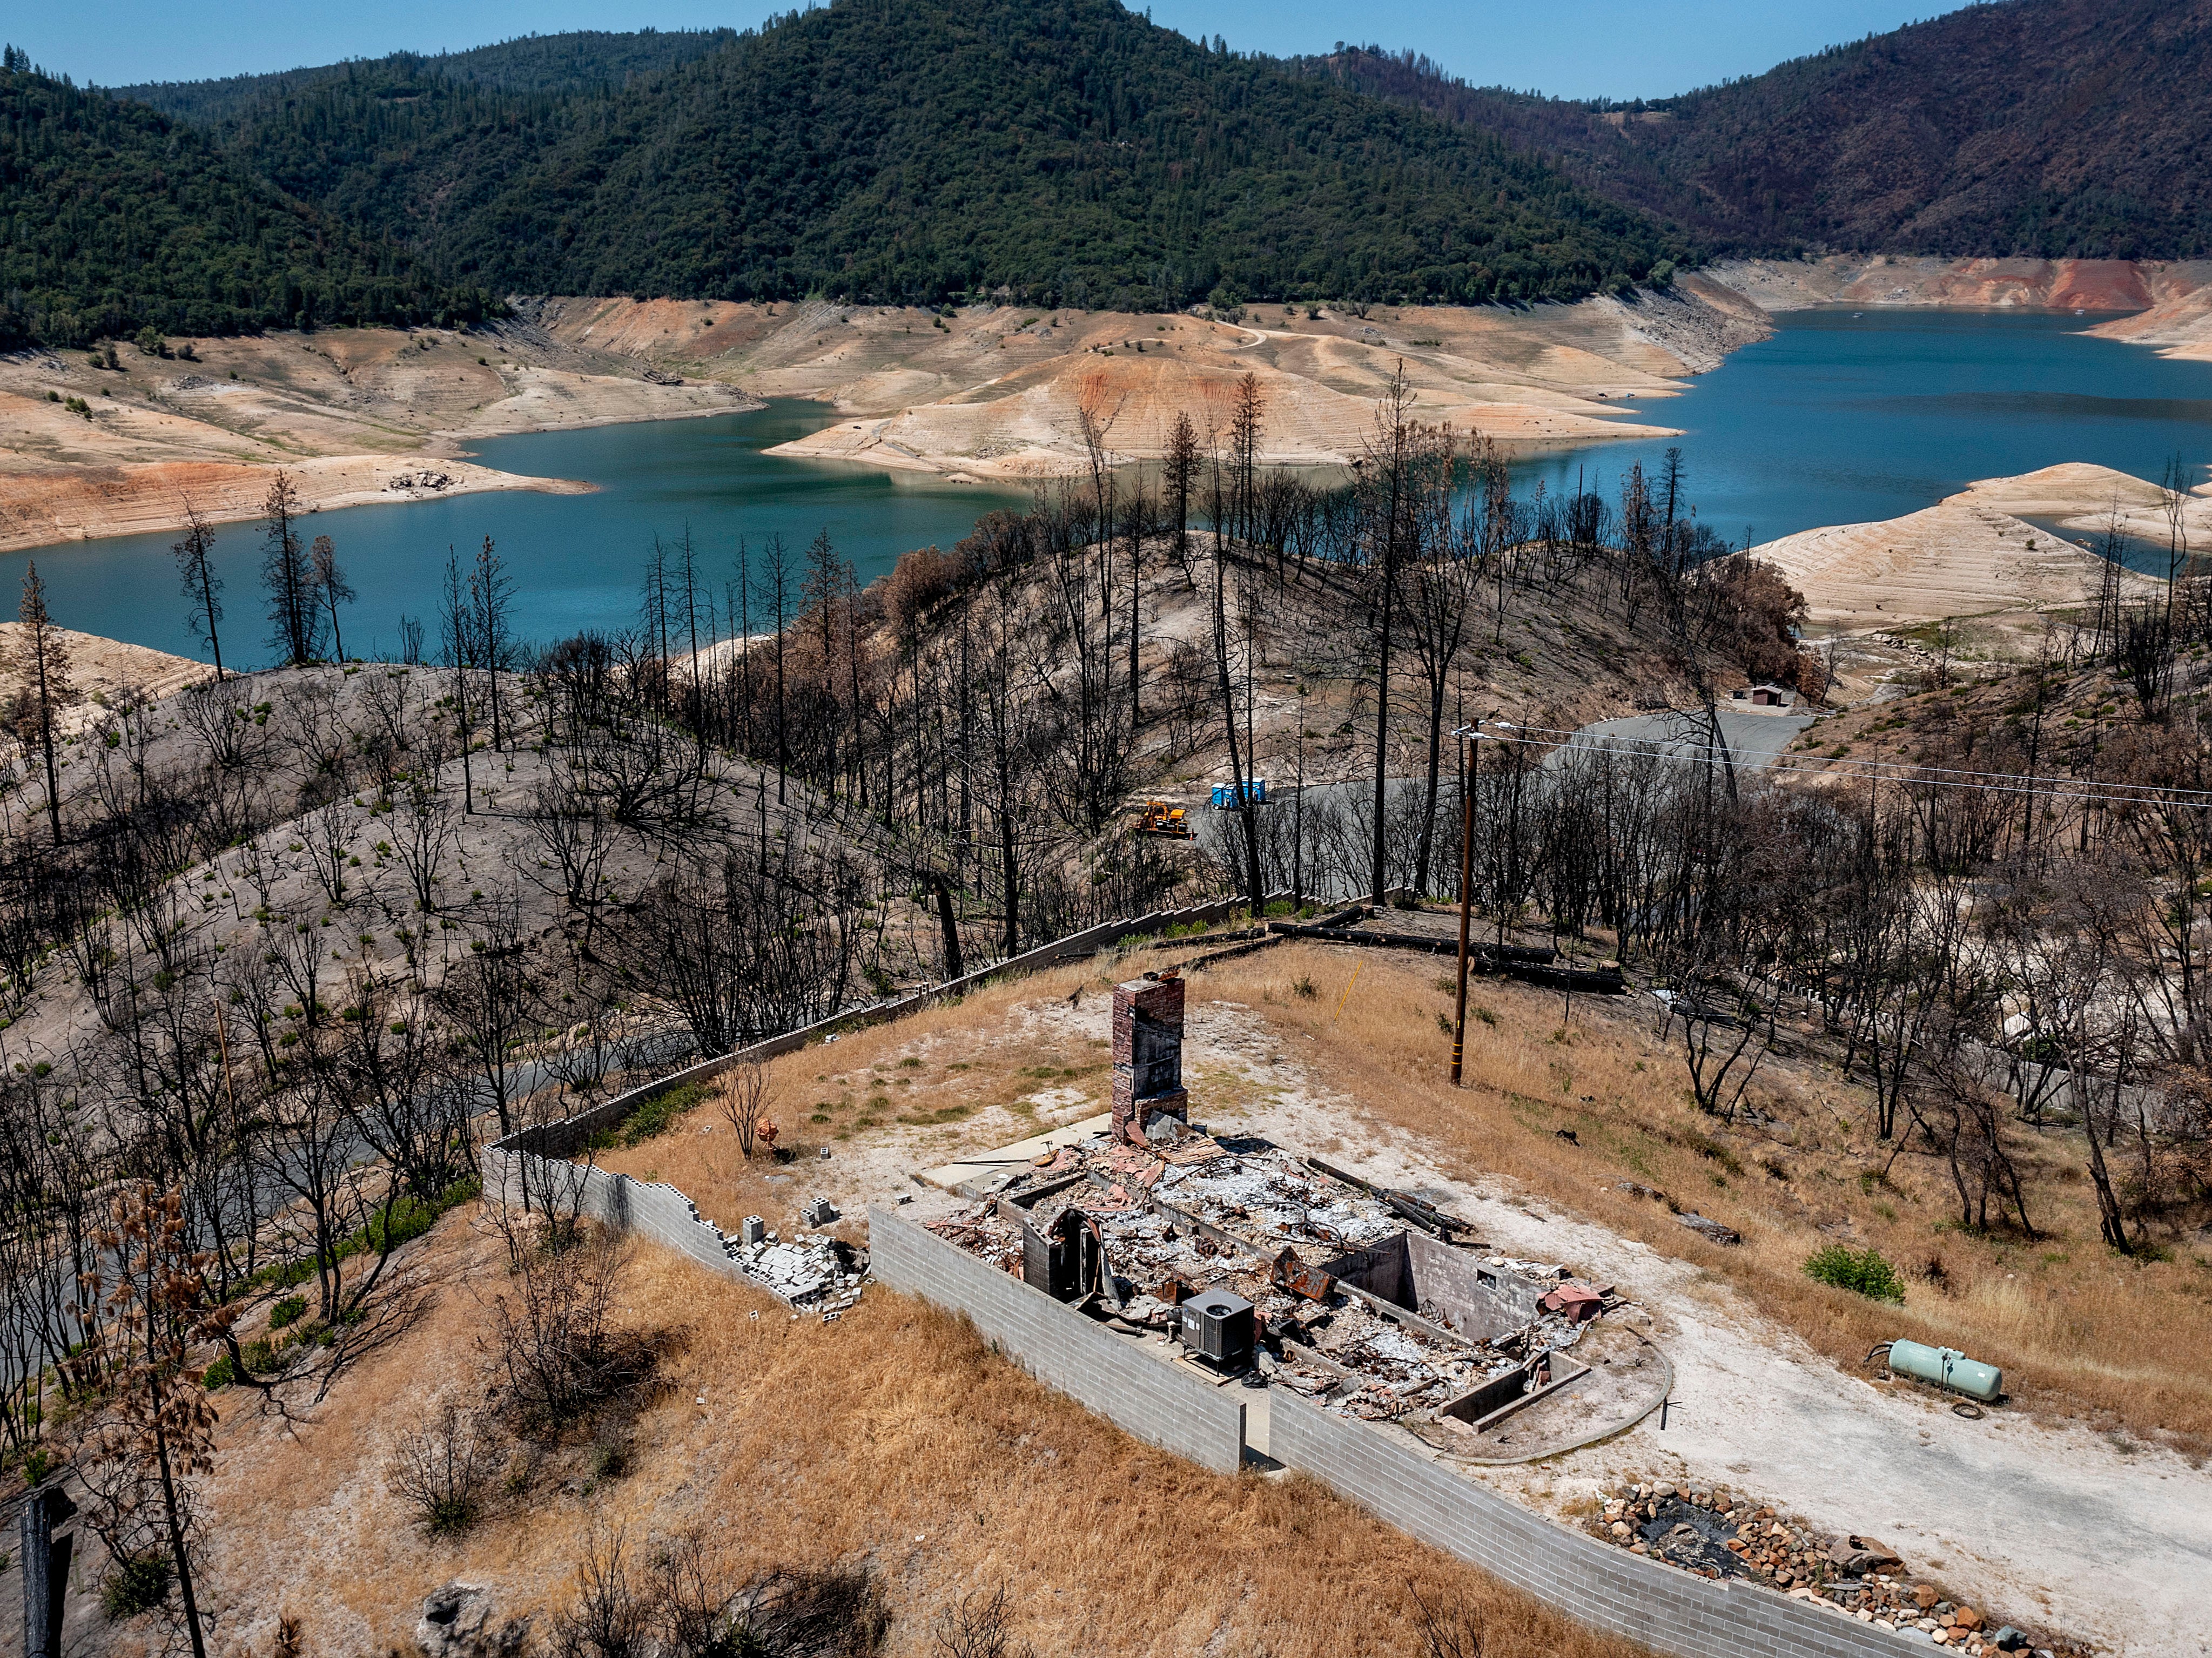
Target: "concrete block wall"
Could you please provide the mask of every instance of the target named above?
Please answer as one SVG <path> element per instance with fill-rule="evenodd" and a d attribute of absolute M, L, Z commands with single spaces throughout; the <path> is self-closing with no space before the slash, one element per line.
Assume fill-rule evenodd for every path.
<path fill-rule="evenodd" d="M 730 1238 L 701 1217 L 695 1205 L 679 1190 L 668 1183 L 640 1181 L 628 1175 L 594 1168 L 588 1172 L 584 1212 L 608 1224 L 647 1236 L 716 1271 L 752 1281 L 729 1257 Z"/>
<path fill-rule="evenodd" d="M 988 1340 L 1039 1380 L 1119 1424 L 1134 1436 L 1217 1472 L 1234 1473 L 1242 1464 L 1246 1409 L 1238 1386 L 1217 1387 L 1142 1351 L 1042 1291 L 986 1264 L 893 1212 L 878 1208 L 869 1211 L 871 1273 L 877 1281 L 966 1315 Z"/>
<path fill-rule="evenodd" d="M 1707 1580 L 1636 1556 L 1553 1524 L 1367 1424 L 1328 1413 L 1286 1388 L 1270 1393 L 1270 1454 L 1418 1540 L 1451 1553 L 1587 1625 L 1636 1640 L 1677 1658 L 1895 1658 L 1911 1648 L 1901 1637 L 1748 1583 Z"/>
<path fill-rule="evenodd" d="M 558 1207 L 652 1239 L 708 1267 L 763 1289 L 769 1288 L 744 1272 L 729 1255 L 732 1240 L 701 1216 L 695 1205 L 678 1188 L 666 1183 L 641 1181 L 621 1173 L 509 1149 L 505 1142 L 494 1142 L 480 1150 L 479 1163 L 487 1198 L 520 1206 L 528 1194 L 542 1207 L 548 1190 L 558 1193 Z"/>

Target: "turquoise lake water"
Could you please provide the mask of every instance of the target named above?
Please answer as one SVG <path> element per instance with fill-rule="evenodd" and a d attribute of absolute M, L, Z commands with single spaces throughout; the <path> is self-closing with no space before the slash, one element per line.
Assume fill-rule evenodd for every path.
<path fill-rule="evenodd" d="M 1680 439 L 1608 444 L 1532 459 L 1518 469 L 1524 486 L 1540 477 L 1550 489 L 1572 488 L 1578 474 L 1601 480 L 1608 495 L 1633 462 L 1654 470 L 1670 443 L 1684 449 L 1689 497 L 1714 531 L 1740 544 L 1747 532 L 1759 543 L 1817 525 L 1880 520 L 1919 510 L 1981 478 L 2014 475 L 2068 461 L 2096 463 L 2154 480 L 2178 452 L 2198 483 L 2212 455 L 2212 363 L 2163 360 L 2148 349 L 2081 333 L 2102 318 L 2064 313 L 1826 310 L 1784 313 L 1773 337 L 1738 351 L 1677 397 L 1638 404 L 1645 420 L 1685 430 Z"/>
<path fill-rule="evenodd" d="M 1731 540 L 1895 516 L 1921 508 L 1976 480 L 2076 459 L 2154 478 L 2178 452 L 2200 482 L 2212 446 L 2212 363 L 2168 361 L 2145 349 L 2080 334 L 2094 319 L 2054 313 L 1914 311 L 1789 313 L 1773 338 L 1739 351 L 1676 397 L 1642 403 L 1642 418 L 1685 429 L 1680 440 L 1601 443 L 1522 460 L 1515 468 L 1521 487 L 1572 488 L 1577 477 L 1611 494 L 1629 464 L 1654 467 L 1670 442 L 1685 450 L 1689 496 L 1703 519 Z M 395 651 L 402 616 L 419 616 L 434 640 L 436 585 L 450 545 L 466 556 L 489 533 L 514 574 L 516 633 L 538 641 L 631 621 L 652 537 L 691 532 L 703 568 L 717 586 L 732 574 L 737 540 L 781 533 L 796 551 L 824 528 L 866 581 L 914 546 L 952 544 L 988 510 L 1024 505 L 1026 493 L 955 485 L 842 465 L 769 459 L 761 452 L 835 419 L 826 404 L 785 401 L 751 413 L 484 440 L 469 452 L 482 465 L 519 474 L 583 479 L 602 486 L 588 496 L 501 493 L 325 512 L 308 520 L 310 533 L 330 533 L 359 598 L 343 624 L 350 652 Z M 172 533 L 66 544 L 38 553 L 54 615 L 63 625 L 193 655 L 169 554 Z M 247 665 L 268 659 L 255 580 L 260 548 L 253 525 L 222 529 L 216 556 L 226 582 L 225 658 Z M 27 555 L 0 556 L 0 577 L 18 582 Z"/>
<path fill-rule="evenodd" d="M 302 521 L 306 535 L 329 534 L 358 601 L 341 614 L 349 654 L 398 653 L 400 618 L 411 615 L 423 622 L 427 651 L 436 648 L 438 587 L 450 547 L 467 561 L 489 534 L 513 575 L 515 636 L 547 643 L 589 627 L 611 630 L 635 622 L 653 537 L 679 538 L 689 525 L 703 582 L 719 595 L 735 574 L 738 537 L 757 550 L 771 533 L 783 536 L 797 568 L 806 544 L 824 529 L 866 580 L 886 570 L 906 550 L 958 541 L 985 512 L 1026 507 L 1028 494 L 988 490 L 854 466 L 768 458 L 763 452 L 836 419 L 826 404 L 788 400 L 744 413 L 480 440 L 466 451 L 471 461 L 514 474 L 583 480 L 600 486 L 589 495 L 501 492 L 324 511 Z M 0 557 L 0 575 L 13 595 L 27 557 L 37 559 L 55 620 L 68 627 L 204 659 L 186 627 L 171 552 L 174 531 L 70 543 Z M 226 585 L 222 637 L 226 665 L 259 665 L 271 659 L 257 580 L 262 549 L 257 524 L 221 525 L 215 557 Z"/>

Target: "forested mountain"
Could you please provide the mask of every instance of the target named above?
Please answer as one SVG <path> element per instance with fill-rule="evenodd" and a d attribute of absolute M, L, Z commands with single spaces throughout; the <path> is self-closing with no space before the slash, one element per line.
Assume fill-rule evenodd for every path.
<path fill-rule="evenodd" d="M 1583 104 L 1466 85 L 1413 55 L 1351 49 L 1311 64 L 1341 84 L 1390 98 L 1535 149 L 1613 202 L 1662 216 L 1711 246 L 1775 254 L 1820 250 L 1942 255 L 2185 258 L 2212 255 L 2212 181 L 2201 162 L 2212 128 L 2212 0 L 2000 0 L 1785 64 L 1764 75 L 1648 105 Z"/>
<path fill-rule="evenodd" d="M 432 284 L 406 251 L 341 223 L 324 210 L 283 197 L 204 135 L 151 109 L 37 74 L 12 46 L 0 67 L 0 348 L 32 341 L 71 344 L 150 326 L 164 332 L 206 334 L 305 323 L 471 319 L 484 313 L 482 293 Z"/>
<path fill-rule="evenodd" d="M 421 78 L 498 92 L 572 94 L 620 87 L 635 76 L 655 75 L 726 46 L 738 38 L 732 29 L 665 32 L 649 28 L 629 33 L 590 31 L 526 36 L 483 47 L 428 56 L 401 52 L 384 60 L 406 81 Z M 115 95 L 147 103 L 163 112 L 203 125 L 222 125 L 252 116 L 263 106 L 359 71 L 361 64 L 337 64 L 199 82 L 147 83 L 112 89 Z M 396 98 L 421 94 L 395 89 Z"/>
<path fill-rule="evenodd" d="M 447 279 L 506 290 L 750 298 L 812 294 L 919 302 L 1004 290 L 1034 303 L 1177 306 L 1223 288 L 1237 297 L 1395 296 L 1452 301 L 1570 298 L 1643 279 L 1687 246 L 1499 141 L 1355 92 L 1295 66 L 1197 45 L 1107 0 L 839 1 L 787 16 L 684 64 L 661 35 L 662 59 L 614 72 L 632 37 L 560 37 L 445 59 L 398 58 L 270 85 L 251 96 L 182 87 L 143 89 L 169 108 L 204 111 L 228 153 L 282 190 L 418 249 Z M 541 60 L 517 68 L 519 46 Z"/>

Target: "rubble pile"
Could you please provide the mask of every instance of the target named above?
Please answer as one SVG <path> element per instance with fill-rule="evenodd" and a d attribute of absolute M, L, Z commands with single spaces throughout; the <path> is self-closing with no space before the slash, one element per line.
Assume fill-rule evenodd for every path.
<path fill-rule="evenodd" d="M 1182 1157 L 1167 1163 L 1151 1189 L 1156 1198 L 1255 1242 L 1294 1245 L 1316 1243 L 1337 1252 L 1379 1242 L 1405 1229 L 1405 1222 L 1377 1199 L 1310 1173 L 1279 1148 L 1244 1141 L 1234 1151 L 1215 1141 L 1203 1139 L 1192 1143 Z"/>
<path fill-rule="evenodd" d="M 1386 1242 L 1407 1230 L 1407 1219 L 1379 1194 L 1310 1168 L 1288 1151 L 1259 1139 L 1218 1139 L 1177 1126 L 1170 1143 L 1141 1148 L 1099 1136 L 1053 1152 L 965 1211 L 929 1228 L 967 1253 L 1018 1277 L 1024 1272 L 1022 1218 L 1042 1235 L 1071 1207 L 1097 1225 L 1116 1295 L 1095 1298 L 1086 1309 L 1121 1331 L 1177 1339 L 1180 1300 L 1206 1290 L 1224 1289 L 1251 1303 L 1261 1344 L 1255 1363 L 1263 1378 L 1295 1389 L 1336 1413 L 1372 1421 L 1433 1420 L 1441 1407 L 1547 1349 L 1571 1347 L 1584 1328 L 1572 1315 L 1549 1312 L 1489 1343 L 1460 1333 L 1443 1309 L 1425 1305 L 1409 1319 L 1327 1276 L 1325 1268 L 1352 1252 Z M 1481 1258 L 1486 1266 L 1539 1283 L 1560 1283 L 1567 1269 L 1493 1254 Z"/>
<path fill-rule="evenodd" d="M 926 1228 L 971 1255 L 1018 1278 L 1022 1271 L 1022 1240 L 1019 1223 L 1000 1214 L 994 1201 L 987 1199 L 957 1218 L 926 1224 Z"/>
<path fill-rule="evenodd" d="M 1998 1625 L 1977 1608 L 1952 1602 L 1935 1584 L 1914 1581 L 1897 1556 L 1875 1540 L 1862 1536 L 1826 1536 L 1778 1516 L 1775 1509 L 1722 1487 L 1660 1481 L 1627 1483 L 1607 1498 L 1589 1527 L 1595 1534 L 1639 1555 L 1711 1578 L 1740 1577 L 1761 1582 L 1873 1625 L 1970 1655 L 2031 1654 L 2036 1658 L 2073 1658 L 2074 1649 L 2062 1643 L 2039 1644 L 2017 1628 Z"/>
<path fill-rule="evenodd" d="M 796 1309 L 820 1311 L 827 1319 L 858 1303 L 865 1272 L 842 1242 L 824 1235 L 804 1232 L 783 1242 L 771 1230 L 757 1242 L 730 1243 L 727 1257 L 744 1272 Z"/>
<path fill-rule="evenodd" d="M 1514 1368 L 1516 1361 L 1494 1350 L 1460 1341 L 1444 1341 L 1380 1315 L 1362 1302 L 1341 1296 L 1292 1315 L 1280 1338 L 1281 1362 L 1262 1356 L 1261 1370 L 1340 1415 L 1389 1422 L 1418 1413 L 1431 1413 L 1449 1400 Z"/>

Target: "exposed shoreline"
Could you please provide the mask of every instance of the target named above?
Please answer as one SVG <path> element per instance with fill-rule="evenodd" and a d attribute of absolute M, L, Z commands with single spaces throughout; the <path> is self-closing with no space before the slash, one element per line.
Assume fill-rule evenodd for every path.
<path fill-rule="evenodd" d="M 2164 537 L 2163 496 L 2156 486 L 2106 467 L 2072 462 L 2018 476 L 1979 480 L 1926 508 L 1887 520 L 1815 527 L 1754 547 L 1753 555 L 1775 564 L 1808 600 L 1809 623 L 1838 635 L 1964 616 L 2034 612 L 2079 604 L 2093 596 L 2106 568 L 2100 556 L 2078 544 L 2117 508 L 2123 527 L 2134 535 Z M 2199 491 L 2185 507 L 2192 545 L 2212 536 L 2212 497 Z M 2124 570 L 2120 586 L 2130 598 L 2165 591 L 2164 580 Z M 2071 535 L 2057 534 L 2031 519 L 2051 521 Z"/>
<path fill-rule="evenodd" d="M 1720 261 L 1702 273 L 1771 313 L 1844 306 L 1863 309 L 1931 308 L 1994 311 L 2027 309 L 2095 314 L 2154 313 L 2185 304 L 2195 295 L 2212 298 L 2212 262 L 2011 258 L 1945 259 L 1928 257 L 1832 255 L 1809 260 L 1735 259 Z M 2130 315 L 2118 322 L 2086 325 L 2083 331 L 2117 337 Z"/>
<path fill-rule="evenodd" d="M 310 511 L 511 489 L 584 494 L 592 483 L 502 472 L 462 459 L 487 437 L 744 411 L 773 397 L 819 401 L 833 414 L 821 429 L 767 452 L 963 483 L 1030 482 L 1086 471 L 1085 415 L 1116 465 L 1160 459 L 1176 414 L 1223 433 L 1234 387 L 1249 372 L 1267 400 L 1266 465 L 1339 467 L 1359 453 L 1389 378 L 1402 364 L 1419 419 L 1490 438 L 1510 453 L 1675 434 L 1630 414 L 1773 331 L 1775 313 L 1820 307 L 2063 307 L 2107 313 L 2083 331 L 2180 356 L 2212 357 L 2212 264 L 1830 258 L 1814 261 L 1729 261 L 1680 277 L 1670 292 L 1527 307 L 1251 307 L 1239 320 L 975 307 L 947 319 L 915 308 L 572 298 L 520 299 L 513 319 L 475 331 L 359 330 L 191 342 L 193 359 L 149 359 L 123 347 L 121 373 L 93 367 L 86 353 L 30 350 L 0 358 L 0 551 L 16 552 L 179 528 L 185 499 L 219 522 L 255 519 L 274 470 L 289 470 Z"/>
<path fill-rule="evenodd" d="M 311 458 L 283 468 L 242 464 L 160 462 L 135 466 L 86 468 L 61 473 L 0 472 L 0 520 L 11 527 L 0 539 L 0 551 L 65 554 L 75 545 L 111 537 L 180 530 L 186 500 L 212 523 L 235 523 L 260 518 L 267 492 L 280 469 L 292 481 L 307 513 L 361 506 L 392 505 L 472 494 L 517 490 L 568 495 L 593 493 L 599 486 L 587 482 L 509 474 L 457 459 L 356 457 Z"/>
<path fill-rule="evenodd" d="M 666 375 L 644 361 L 574 348 L 520 325 L 462 334 L 452 331 L 350 330 L 175 342 L 193 355 L 154 359 L 122 346 L 115 371 L 95 367 L 88 353 L 34 349 L 0 356 L 0 552 L 54 550 L 114 537 L 180 529 L 186 502 L 217 523 L 255 519 L 277 470 L 289 473 L 307 512 L 509 490 L 577 495 L 598 489 L 592 482 L 504 472 L 462 458 L 489 437 L 744 411 L 763 404 L 734 386 Z"/>

